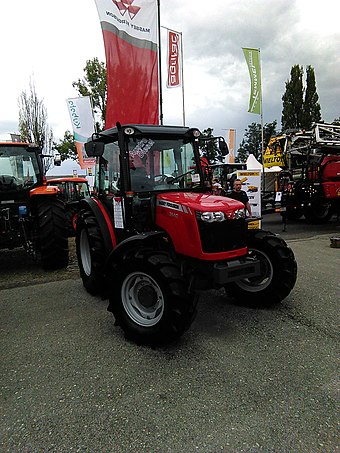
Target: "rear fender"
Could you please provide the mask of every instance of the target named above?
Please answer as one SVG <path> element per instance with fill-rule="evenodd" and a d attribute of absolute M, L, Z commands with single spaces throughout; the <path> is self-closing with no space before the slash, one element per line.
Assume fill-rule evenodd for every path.
<path fill-rule="evenodd" d="M 47 186 L 43 185 L 45 186 L 41 186 L 31 189 L 30 192 L 30 197 L 39 196 L 44 196 L 57 195 L 60 191 L 58 187 L 54 186 Z"/>
<path fill-rule="evenodd" d="M 103 241 L 104 246 L 108 254 L 115 248 L 117 243 L 116 236 L 114 230 L 112 217 L 101 201 L 96 198 L 89 198 L 84 199 L 80 201 L 80 210 L 84 209 L 92 212 L 96 219 L 102 235 Z"/>

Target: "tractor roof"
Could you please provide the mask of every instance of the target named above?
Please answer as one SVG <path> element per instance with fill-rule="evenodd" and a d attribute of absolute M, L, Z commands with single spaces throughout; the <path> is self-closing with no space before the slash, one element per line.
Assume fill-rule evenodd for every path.
<path fill-rule="evenodd" d="M 125 130 L 129 128 L 133 129 L 135 131 L 135 135 L 159 135 L 188 136 L 188 132 L 193 130 L 192 128 L 180 126 L 149 125 L 141 124 L 126 124 L 118 126 Z M 111 139 L 118 136 L 118 127 L 114 127 L 93 135 L 88 141 L 92 141 L 93 140 L 98 141 L 105 140 L 106 137 Z"/>

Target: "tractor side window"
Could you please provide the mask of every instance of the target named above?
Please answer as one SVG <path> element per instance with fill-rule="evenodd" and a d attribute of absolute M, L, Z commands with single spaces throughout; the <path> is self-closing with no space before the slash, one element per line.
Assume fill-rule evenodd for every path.
<path fill-rule="evenodd" d="M 119 192 L 120 188 L 120 176 L 119 153 L 119 149 L 118 142 L 113 142 L 105 145 L 105 149 L 102 158 L 103 159 L 101 167 L 102 171 L 100 177 L 100 191 L 104 192 L 107 194 L 111 193 L 115 195 Z"/>

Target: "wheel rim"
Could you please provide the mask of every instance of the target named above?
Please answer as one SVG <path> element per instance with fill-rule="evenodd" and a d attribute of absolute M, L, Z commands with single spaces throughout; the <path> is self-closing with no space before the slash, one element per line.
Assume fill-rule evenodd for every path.
<path fill-rule="evenodd" d="M 260 275 L 258 276 L 245 279 L 238 281 L 237 284 L 240 288 L 245 290 L 248 292 L 252 292 L 254 293 L 262 291 L 268 287 L 271 283 L 273 278 L 273 266 L 270 259 L 267 254 L 262 251 L 255 249 L 249 249 L 249 255 L 259 260 L 260 264 Z"/>
<path fill-rule="evenodd" d="M 164 310 L 164 297 L 162 291 L 156 281 L 150 276 L 141 272 L 133 272 L 124 279 L 121 290 L 121 296 L 124 309 L 130 318 L 137 324 L 144 327 L 150 327 L 156 325 L 162 317 Z"/>
<path fill-rule="evenodd" d="M 82 228 L 80 235 L 80 248 L 81 262 L 84 272 L 87 276 L 91 276 L 91 258 L 90 247 L 87 233 L 84 228 L 83 230 Z"/>

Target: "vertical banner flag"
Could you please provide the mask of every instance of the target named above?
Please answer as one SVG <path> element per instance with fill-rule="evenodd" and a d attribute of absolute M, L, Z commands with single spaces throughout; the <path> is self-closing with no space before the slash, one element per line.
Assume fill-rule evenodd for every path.
<path fill-rule="evenodd" d="M 167 88 L 180 87 L 182 86 L 181 73 L 181 67 L 182 63 L 181 58 L 181 34 L 177 32 L 168 29 L 167 32 L 168 37 L 167 42 L 168 43 L 167 50 Z"/>
<path fill-rule="evenodd" d="M 229 147 L 228 162 L 231 163 L 235 163 L 235 144 L 236 130 L 234 129 L 230 129 L 229 132 Z"/>
<path fill-rule="evenodd" d="M 94 131 L 94 119 L 93 117 L 91 101 L 89 96 L 80 97 L 67 99 L 68 108 L 73 128 L 74 137 L 76 144 L 77 153 L 78 153 L 79 164 L 82 169 L 90 167 L 95 164 L 95 160 L 87 157 L 84 147 L 84 144 Z"/>
<path fill-rule="evenodd" d="M 262 110 L 261 101 L 261 78 L 260 57 L 260 53 L 259 49 L 247 48 L 242 48 L 248 67 L 250 77 L 251 81 L 251 91 L 248 112 L 257 114 L 261 114 Z"/>
<path fill-rule="evenodd" d="M 121 123 L 159 124 L 159 69 L 158 54 L 159 40 L 157 0 L 95 0 L 102 29 L 106 57 L 107 75 L 107 89 L 106 128 L 115 127 L 117 120 Z"/>

